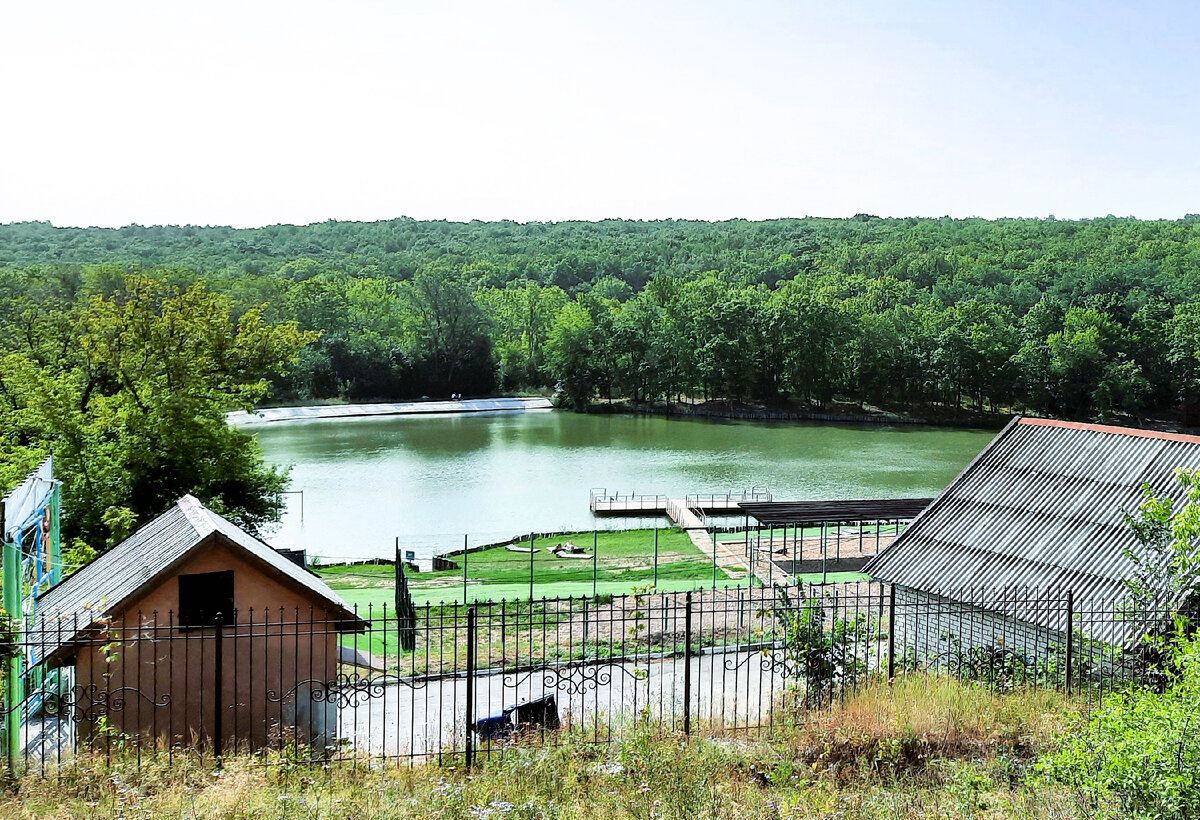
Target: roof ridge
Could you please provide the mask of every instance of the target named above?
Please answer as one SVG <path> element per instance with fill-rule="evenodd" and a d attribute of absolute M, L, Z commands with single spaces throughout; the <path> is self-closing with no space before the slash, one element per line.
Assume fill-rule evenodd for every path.
<path fill-rule="evenodd" d="M 177 503 L 178 507 L 201 538 L 210 534 L 217 529 L 217 525 L 211 516 L 211 511 L 191 494 L 185 494 Z"/>
<path fill-rule="evenodd" d="M 1138 437 L 1161 439 L 1191 443 L 1200 443 L 1200 436 L 1180 433 L 1092 423 L 1040 418 L 1021 417 L 1018 423 L 1027 425 L 1055 427 Z"/>

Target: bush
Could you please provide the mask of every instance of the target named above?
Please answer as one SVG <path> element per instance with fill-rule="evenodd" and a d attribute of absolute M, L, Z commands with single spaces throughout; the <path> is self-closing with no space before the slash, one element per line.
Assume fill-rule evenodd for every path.
<path fill-rule="evenodd" d="M 1178 674 L 1171 687 L 1160 693 L 1140 689 L 1111 697 L 1078 732 L 1067 733 L 1059 750 L 1042 761 L 1041 771 L 1074 791 L 1083 815 L 1098 818 L 1139 818 L 1169 820 L 1200 817 L 1200 637 L 1181 642 L 1178 648 Z"/>

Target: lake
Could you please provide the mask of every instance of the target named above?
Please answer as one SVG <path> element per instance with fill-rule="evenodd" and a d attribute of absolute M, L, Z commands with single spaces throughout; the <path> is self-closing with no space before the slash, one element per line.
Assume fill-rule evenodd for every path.
<path fill-rule="evenodd" d="M 588 506 L 590 488 L 675 496 L 766 486 L 778 500 L 930 496 L 941 490 L 991 440 L 994 432 L 909 425 L 885 426 L 690 420 L 651 416 L 587 415 L 548 410 L 427 416 L 401 416 L 279 422 L 254 428 L 269 463 L 292 465 L 292 489 L 303 491 L 303 521 L 299 495 L 289 495 L 285 518 L 267 540 L 275 546 L 301 548 L 324 558 L 392 557 L 396 538 L 422 556 L 461 545 L 465 533 L 473 544 L 493 542 L 519 533 L 647 525 L 647 520 L 594 520 Z"/>

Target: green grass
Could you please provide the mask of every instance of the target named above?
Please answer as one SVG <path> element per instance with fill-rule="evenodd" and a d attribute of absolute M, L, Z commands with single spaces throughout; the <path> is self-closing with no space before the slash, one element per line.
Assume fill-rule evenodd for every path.
<path fill-rule="evenodd" d="M 596 567 L 591 560 L 558 558 L 547 551 L 556 543 L 571 541 L 592 551 L 593 532 L 576 533 L 536 540 L 532 563 L 535 598 L 592 596 L 595 571 L 595 593 L 626 594 L 653 583 L 654 529 L 599 532 Z M 531 556 L 497 547 L 466 555 L 467 601 L 528 599 Z M 713 581 L 712 560 L 699 550 L 681 530 L 661 528 L 658 532 L 658 591 L 668 592 L 710 588 Z M 317 568 L 321 577 L 351 605 L 394 608 L 394 569 L 391 565 L 359 564 Z M 409 587 L 417 605 L 463 602 L 463 569 L 409 574 Z M 748 577 L 733 578 L 723 569 L 717 569 L 717 587 L 748 586 Z M 843 572 L 828 574 L 829 582 L 866 581 L 867 575 Z M 819 573 L 800 576 L 801 582 L 818 583 L 823 579 Z M 462 554 L 451 558 L 462 563 Z"/>
<path fill-rule="evenodd" d="M 388 567 L 388 587 L 346 586 L 331 578 L 327 578 L 331 586 L 351 606 L 357 605 L 361 616 L 366 617 L 368 605 L 372 607 L 377 618 L 385 603 L 390 617 L 394 608 L 394 593 L 390 583 L 392 569 Z M 526 580 L 522 583 L 473 583 L 468 586 L 469 601 L 528 599 L 529 586 Z M 593 590 L 590 577 L 585 581 L 564 581 L 535 584 L 535 598 L 578 597 L 592 596 Z M 461 584 L 437 588 L 413 588 L 413 597 L 418 606 L 426 604 L 437 605 L 464 601 Z M 711 588 L 710 574 L 706 580 L 661 578 L 655 592 L 671 592 Z M 636 588 L 648 585 L 627 580 L 600 580 L 596 586 L 597 594 L 627 594 Z M 869 580 L 867 576 L 859 572 L 828 573 L 829 583 L 844 583 Z M 748 579 L 734 580 L 724 578 L 718 580 L 718 588 L 748 586 Z M 799 576 L 802 583 L 819 583 L 823 577 L 819 574 Z"/>
<path fill-rule="evenodd" d="M 531 564 L 537 598 L 592 594 L 593 572 L 600 592 L 625 593 L 653 582 L 655 531 L 651 529 L 573 533 L 534 541 L 535 554 L 510 552 L 502 546 L 449 557 L 460 564 L 460 569 L 409 575 L 410 589 L 417 603 L 440 603 L 462 598 L 463 559 L 472 600 L 528 598 Z M 712 582 L 712 562 L 681 530 L 664 528 L 658 531 L 658 589 L 665 590 L 692 589 Z M 391 601 L 394 568 L 386 565 L 355 565 L 319 568 L 320 575 L 338 591 L 387 586 L 372 596 L 345 596 L 360 603 Z M 592 560 L 555 557 L 548 548 L 569 541 L 590 551 L 597 543 L 595 567 Z M 732 584 L 737 581 L 722 569 L 718 571 L 718 585 Z"/>

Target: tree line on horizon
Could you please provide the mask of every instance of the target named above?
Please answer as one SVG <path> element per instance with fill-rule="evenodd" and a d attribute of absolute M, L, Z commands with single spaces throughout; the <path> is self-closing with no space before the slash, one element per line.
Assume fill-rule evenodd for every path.
<path fill-rule="evenodd" d="M 884 219 L 862 216 L 843 220 L 805 219 L 746 222 L 451 223 L 404 220 L 248 229 L 133 226 L 121 229 L 59 229 L 42 222 L 0 225 L 0 477 L 7 481 L 43 452 L 53 448 L 75 484 L 101 503 L 71 531 L 93 545 L 112 541 L 170 495 L 189 490 L 251 527 L 271 519 L 286 476 L 266 468 L 246 438 L 224 432 L 223 411 L 265 400 L 396 399 L 555 389 L 564 403 L 581 409 L 601 397 L 642 401 L 717 398 L 819 408 L 839 399 L 918 413 L 939 407 L 939 415 L 996 408 L 1085 420 L 1175 412 L 1200 402 L 1200 217 L 1172 221 Z"/>
<path fill-rule="evenodd" d="M 1163 413 L 1200 401 L 1200 216 L 1160 222 L 1111 217 L 1094 221 L 858 218 L 746 222 L 448 223 L 404 219 L 373 223 L 334 222 L 255 229 L 133 226 L 121 229 L 58 229 L 41 222 L 0 226 L 0 261 L 13 275 L 62 281 L 54 299 L 69 301 L 90 288 L 112 289 L 129 270 L 184 286 L 199 281 L 232 299 L 234 314 L 261 306 L 266 319 L 320 333 L 291 371 L 272 380 L 279 399 L 395 399 L 559 387 L 566 403 L 581 408 L 598 396 L 644 401 L 686 396 L 824 405 L 836 397 L 898 409 L 1005 407 L 1076 419 Z"/>

